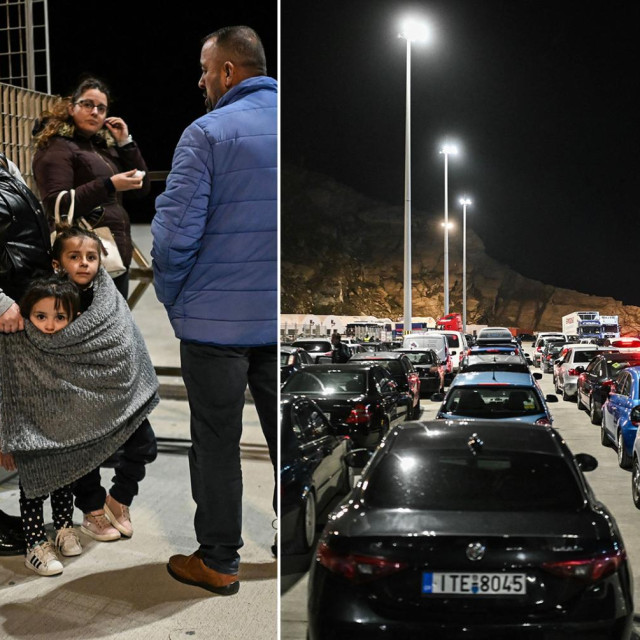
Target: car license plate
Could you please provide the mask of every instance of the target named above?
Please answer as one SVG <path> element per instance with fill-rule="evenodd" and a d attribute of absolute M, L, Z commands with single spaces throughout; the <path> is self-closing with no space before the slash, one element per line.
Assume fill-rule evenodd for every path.
<path fill-rule="evenodd" d="M 426 595 L 451 594 L 474 595 L 526 595 L 526 576 L 522 573 L 459 573 L 423 572 L 422 593 Z"/>

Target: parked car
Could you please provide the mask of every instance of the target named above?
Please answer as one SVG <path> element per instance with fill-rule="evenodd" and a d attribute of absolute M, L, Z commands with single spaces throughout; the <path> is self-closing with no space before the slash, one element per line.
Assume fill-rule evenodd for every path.
<path fill-rule="evenodd" d="M 613 348 L 598 347 L 597 345 L 581 344 L 576 343 L 574 344 L 565 344 L 557 359 L 554 361 L 553 374 L 553 379 L 555 390 L 558 394 L 562 394 L 565 400 L 577 400 L 577 381 L 580 374 L 591 360 L 597 355 L 604 353 L 611 353 L 618 350 Z M 578 366 L 583 366 L 582 370 L 577 369 Z"/>
<path fill-rule="evenodd" d="M 409 358 L 419 375 L 420 379 L 420 392 L 422 397 L 427 396 L 439 391 L 444 390 L 444 366 L 439 362 L 437 354 L 433 350 L 425 349 L 397 349 L 396 351 L 403 353 Z"/>
<path fill-rule="evenodd" d="M 540 355 L 539 362 L 539 366 L 543 374 L 544 373 L 553 373 L 553 365 L 556 359 L 558 359 L 560 353 L 561 353 L 565 343 L 562 341 L 550 341 L 545 343 Z"/>
<path fill-rule="evenodd" d="M 315 363 L 318 357 L 331 357 L 332 353 L 332 345 L 330 340 L 325 338 L 301 338 L 294 341 L 291 346 L 296 347 L 300 347 L 306 350 L 312 357 Z"/>
<path fill-rule="evenodd" d="M 460 364 L 462 359 L 469 348 L 465 335 L 461 331 L 447 330 L 439 330 L 435 332 L 444 335 L 447 339 L 453 372 L 456 373 L 460 370 Z"/>
<path fill-rule="evenodd" d="M 640 354 L 614 352 L 598 355 L 592 359 L 583 372 L 579 366 L 575 369 L 580 373 L 577 383 L 577 403 L 579 409 L 585 408 L 589 413 L 592 424 L 600 425 L 602 421 L 602 408 L 608 397 L 611 388 L 621 371 L 630 366 L 640 366 Z"/>
<path fill-rule="evenodd" d="M 631 638 L 633 619 L 633 582 L 622 537 L 613 515 L 596 499 L 582 474 L 597 467 L 597 460 L 588 454 L 573 455 L 560 435 L 551 427 L 513 423 L 437 421 L 402 425 L 392 431 L 370 459 L 356 488 L 331 514 L 320 538 L 309 578 L 308 616 L 310 640 L 384 638 L 452 640 L 463 638 L 501 639 L 528 638 Z"/>
<path fill-rule="evenodd" d="M 355 362 L 363 361 L 374 362 L 382 365 L 388 369 L 397 384 L 400 391 L 406 394 L 410 403 L 410 419 L 418 419 L 421 413 L 420 396 L 420 389 L 421 385 L 419 373 L 414 366 L 410 358 L 404 353 L 397 351 L 389 351 L 385 352 L 366 352 L 354 354 L 350 361 Z"/>
<path fill-rule="evenodd" d="M 286 398 L 292 395 L 310 397 L 315 400 L 340 435 L 349 435 L 357 446 L 376 446 L 389 428 L 409 418 L 409 401 L 406 393 L 402 393 L 389 371 L 381 365 L 364 361 L 355 363 L 309 365 L 291 375 L 281 388 L 281 397 Z"/>
<path fill-rule="evenodd" d="M 281 383 L 285 381 L 290 374 L 299 369 L 306 364 L 313 364 L 315 360 L 306 350 L 301 347 L 296 347 L 285 345 L 281 345 L 280 350 L 280 377 Z"/>
<path fill-rule="evenodd" d="M 348 437 L 336 435 L 328 420 L 314 400 L 305 397 L 283 398 L 280 403 L 281 455 L 281 464 L 280 468 L 281 484 L 280 492 L 281 498 L 280 540 L 282 553 L 307 553 L 314 543 L 318 518 L 336 496 L 347 493 L 351 489 L 349 469 L 344 458 L 351 449 L 351 442 Z"/>
<path fill-rule="evenodd" d="M 445 336 L 438 332 L 427 332 L 423 333 L 408 334 L 404 337 L 402 345 L 403 349 L 429 349 L 435 351 L 439 360 L 445 367 L 445 374 L 451 374 L 453 369 L 449 350 L 448 341 Z"/>
<path fill-rule="evenodd" d="M 545 425 L 551 425 L 553 420 L 546 402 L 557 402 L 557 397 L 553 395 L 544 396 L 534 377 L 529 373 L 516 373 L 501 371 L 490 372 L 482 372 L 460 373 L 454 380 L 437 414 L 437 419 L 461 420 L 462 419 L 476 419 L 512 420 Z"/>
<path fill-rule="evenodd" d="M 476 345 L 480 346 L 490 344 L 494 345 L 499 344 L 510 344 L 516 342 L 514 336 L 508 328 L 504 327 L 484 327 L 478 332 L 476 340 Z"/>
<path fill-rule="evenodd" d="M 493 346 L 475 346 L 470 348 L 463 359 L 461 366 L 461 372 L 486 371 L 501 370 L 525 373 L 529 373 L 529 367 L 522 351 L 520 347 L 513 345 L 497 345 Z"/>
<path fill-rule="evenodd" d="M 537 338 L 533 348 L 532 362 L 535 367 L 540 367 L 540 363 L 543 350 L 547 344 L 553 343 L 557 345 L 563 345 L 567 343 L 567 340 L 564 334 L 543 334 L 542 336 Z"/>
<path fill-rule="evenodd" d="M 633 449 L 637 431 L 640 423 L 640 367 L 628 367 L 620 373 L 603 406 L 601 430 L 601 441 L 604 446 L 614 445 L 617 450 L 619 467 L 630 468 L 632 461 Z"/>

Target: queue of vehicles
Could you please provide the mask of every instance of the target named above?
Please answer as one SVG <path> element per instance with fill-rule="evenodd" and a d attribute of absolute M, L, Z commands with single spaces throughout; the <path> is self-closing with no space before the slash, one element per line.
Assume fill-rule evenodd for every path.
<path fill-rule="evenodd" d="M 466 345 L 447 393 L 428 396 L 442 403 L 436 420 L 430 423 L 405 422 L 417 417 L 414 391 L 400 386 L 390 373 L 388 379 L 406 410 L 394 421 L 383 422 L 373 443 L 355 437 L 356 431 L 348 429 L 343 464 L 361 475 L 359 482 L 330 514 L 311 566 L 308 607 L 309 638 L 374 637 L 383 626 L 388 637 L 456 637 L 469 629 L 483 637 L 548 637 L 630 637 L 633 612 L 631 579 L 619 531 L 606 507 L 595 499 L 582 475 L 598 463 L 587 454 L 572 455 L 553 429 L 548 403 L 558 402 L 557 396 L 542 393 L 538 381 L 543 374 L 529 371 L 530 359 L 518 341 L 491 327 L 473 348 Z M 563 346 L 552 363 L 564 400 L 577 399 L 578 408 L 588 408 L 593 422 L 602 413 L 602 443 L 618 449 L 620 466 L 633 466 L 632 499 L 640 509 L 640 444 L 635 452 L 635 435 L 640 418 L 640 368 L 633 370 L 636 359 L 612 346 L 576 345 L 557 335 Z M 446 362 L 417 335 L 406 336 L 401 351 L 357 354 L 340 371 L 409 360 L 421 384 L 420 363 L 431 372 L 429 395 L 440 381 L 436 373 Z M 620 389 L 600 376 L 590 392 L 581 381 L 600 369 L 609 357 L 616 373 L 627 371 Z M 292 381 L 306 372 L 317 378 L 319 371 L 339 368 L 328 365 L 305 365 L 283 385 L 283 397 L 292 403 L 296 388 Z M 297 520 L 308 525 L 312 517 L 299 506 Z M 331 486 L 343 489 L 348 473 L 341 473 Z M 559 541 L 577 535 L 581 545 L 564 545 Z M 536 463 L 527 445 L 535 439 Z M 422 522 L 433 522 L 426 538 Z M 507 551 L 518 548 L 518 562 Z M 330 418 L 338 418 L 333 408 L 327 408 Z M 296 527 L 298 541 L 306 530 Z M 333 434 L 340 432 L 331 420 Z M 498 541 L 509 541 L 503 550 Z"/>

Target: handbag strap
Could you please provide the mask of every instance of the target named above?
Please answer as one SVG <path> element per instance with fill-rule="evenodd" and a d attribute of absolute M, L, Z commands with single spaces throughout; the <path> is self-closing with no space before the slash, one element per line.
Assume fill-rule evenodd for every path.
<path fill-rule="evenodd" d="M 70 202 L 66 217 L 68 225 L 72 225 L 73 221 L 75 205 L 75 191 L 76 190 L 72 189 L 69 191 L 64 190 L 59 192 L 56 198 L 54 210 L 54 220 L 56 225 L 61 224 L 61 220 L 60 209 L 61 201 L 64 195 L 69 194 Z"/>

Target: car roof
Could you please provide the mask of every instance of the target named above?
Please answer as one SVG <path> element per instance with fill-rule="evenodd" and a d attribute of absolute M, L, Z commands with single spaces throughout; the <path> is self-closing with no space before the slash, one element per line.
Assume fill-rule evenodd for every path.
<path fill-rule="evenodd" d="M 316 364 L 305 365 L 303 369 L 299 372 L 319 371 L 351 370 L 368 370 L 374 367 L 378 366 L 382 368 L 383 366 L 367 360 L 361 360 L 356 363 L 352 363 L 351 358 L 348 363 Z M 298 375 L 298 371 L 291 375 Z"/>
<path fill-rule="evenodd" d="M 491 385 L 532 386 L 536 383 L 530 373 L 494 370 L 492 371 L 466 372 L 457 374 L 451 383 L 450 388 L 462 386 Z"/>
<path fill-rule="evenodd" d="M 431 421 L 405 423 L 393 428 L 388 437 L 394 439 L 389 444 L 389 450 L 410 449 L 425 447 L 432 449 L 452 449 L 469 446 L 469 440 L 474 437 L 481 442 L 480 451 L 534 451 L 547 454 L 562 456 L 561 436 L 550 426 L 512 421 L 472 420 L 435 420 Z"/>
<path fill-rule="evenodd" d="M 351 360 L 374 360 L 378 359 L 383 360 L 396 360 L 401 359 L 404 354 L 403 352 L 395 351 L 378 351 L 376 352 L 365 352 L 357 353 L 352 356 Z"/>
<path fill-rule="evenodd" d="M 499 343 L 494 345 L 489 344 L 483 345 L 476 345 L 470 348 L 468 355 L 470 356 L 488 353 L 505 353 L 510 354 L 520 347 L 515 343 L 511 344 Z"/>
<path fill-rule="evenodd" d="M 589 350 L 617 352 L 617 347 L 604 347 L 594 344 L 577 343 L 575 344 L 567 344 L 567 349 L 576 350 Z"/>

